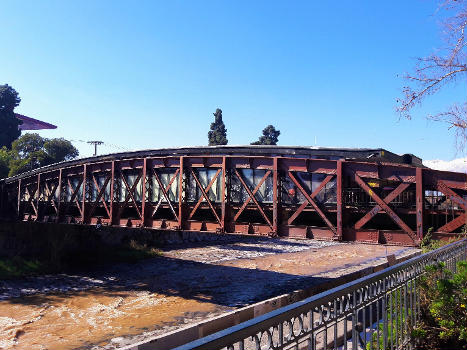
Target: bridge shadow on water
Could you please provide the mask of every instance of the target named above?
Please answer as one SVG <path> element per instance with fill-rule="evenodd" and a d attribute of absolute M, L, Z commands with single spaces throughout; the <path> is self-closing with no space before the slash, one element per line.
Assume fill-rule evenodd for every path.
<path fill-rule="evenodd" d="M 202 259 L 194 249 L 192 259 L 177 257 L 175 253 L 186 250 L 186 245 L 183 249 L 132 264 L 122 263 L 98 267 L 94 269 L 74 273 L 39 276 L 13 281 L 0 281 L 0 298 L 16 289 L 33 295 L 4 300 L 0 304 L 0 314 L 4 310 L 15 319 L 13 305 L 31 320 L 35 320 L 40 312 L 41 321 L 28 326 L 27 335 L 32 339 L 46 332 L 52 334 L 51 339 L 67 337 L 67 342 L 73 342 L 76 349 L 87 349 L 97 344 L 103 344 L 118 336 L 138 336 L 147 331 L 153 336 L 163 334 L 188 325 L 276 296 L 328 282 L 333 279 L 310 275 L 302 275 L 291 270 L 284 272 L 267 270 L 270 260 L 254 259 L 242 259 L 225 263 L 208 263 L 197 261 Z M 288 254 L 285 260 L 291 260 Z M 258 266 L 267 266 L 259 270 Z M 313 247 L 308 253 L 313 254 Z"/>
<path fill-rule="evenodd" d="M 254 236 L 256 237 L 240 236 L 234 236 L 224 240 L 217 240 L 197 242 L 192 242 L 176 244 L 172 244 L 169 246 L 165 246 L 161 247 L 161 250 L 166 251 L 171 251 L 178 248 L 186 249 L 191 248 L 209 247 L 213 246 L 219 249 L 256 251 L 266 253 L 281 253 L 290 252 L 290 249 L 284 248 L 287 247 L 303 248 L 303 250 L 311 248 L 309 243 L 289 240 L 279 239 L 268 237 Z M 277 244 L 274 248 L 269 248 L 274 245 Z"/>
<path fill-rule="evenodd" d="M 230 308 L 245 306 L 268 298 L 317 285 L 332 279 L 278 272 L 245 267 L 229 266 L 195 261 L 164 256 L 160 256 L 133 264 L 119 264 L 103 267 L 86 273 L 66 274 L 32 277 L 22 281 L 0 282 L 0 294 L 16 289 L 28 290 L 35 289 L 37 293 L 30 296 L 8 299 L 9 303 L 36 305 L 47 303 L 55 303 L 60 300 L 71 298 L 76 295 L 97 295 L 104 295 L 112 297 L 123 297 L 128 296 L 135 291 L 144 291 L 165 296 L 174 296 L 182 298 L 211 303 Z M 64 294 L 63 289 L 69 290 Z"/>

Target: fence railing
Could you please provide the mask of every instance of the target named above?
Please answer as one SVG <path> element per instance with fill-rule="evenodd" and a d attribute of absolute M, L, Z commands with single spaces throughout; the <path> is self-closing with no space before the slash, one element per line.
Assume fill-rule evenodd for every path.
<path fill-rule="evenodd" d="M 253 350 L 306 349 L 312 350 L 327 349 L 404 349 L 411 348 L 409 328 L 417 324 L 420 310 L 418 280 L 425 272 L 425 267 L 439 261 L 445 262 L 448 269 L 455 271 L 457 261 L 467 260 L 467 238 L 401 263 L 394 266 L 268 313 L 261 316 L 176 348 L 176 350 Z"/>

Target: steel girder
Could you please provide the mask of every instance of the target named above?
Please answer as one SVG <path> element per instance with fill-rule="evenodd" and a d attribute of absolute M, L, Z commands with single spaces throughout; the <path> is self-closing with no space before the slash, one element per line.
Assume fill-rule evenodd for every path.
<path fill-rule="evenodd" d="M 437 234 L 448 236 L 459 231 L 466 222 L 467 184 L 466 174 L 439 171 L 400 164 L 267 156 L 168 156 L 101 160 L 93 162 L 91 158 L 82 164 L 64 165 L 4 180 L 0 183 L 2 216 L 13 216 L 20 220 L 171 229 L 200 230 L 344 240 L 353 240 L 384 243 L 417 245 L 431 226 Z"/>

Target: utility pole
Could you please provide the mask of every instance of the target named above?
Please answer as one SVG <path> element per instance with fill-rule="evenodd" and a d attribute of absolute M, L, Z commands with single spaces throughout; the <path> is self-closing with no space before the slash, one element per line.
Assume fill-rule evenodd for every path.
<path fill-rule="evenodd" d="M 97 156 L 97 146 L 100 145 L 101 145 L 105 142 L 101 141 L 89 141 L 86 143 L 94 145 L 94 155 L 92 156 Z"/>

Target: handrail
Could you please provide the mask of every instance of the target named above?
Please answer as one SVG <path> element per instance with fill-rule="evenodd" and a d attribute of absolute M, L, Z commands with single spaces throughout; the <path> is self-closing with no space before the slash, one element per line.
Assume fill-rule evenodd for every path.
<path fill-rule="evenodd" d="M 233 344 L 243 341 L 250 337 L 261 340 L 263 333 L 269 330 L 268 337 L 272 337 L 270 328 L 280 326 L 284 321 L 288 322 L 307 313 L 313 312 L 334 301 L 349 296 L 347 307 L 352 308 L 359 308 L 357 292 L 376 284 L 383 289 L 373 295 L 379 301 L 382 293 L 386 294 L 392 292 L 391 287 L 400 288 L 400 282 L 405 283 L 412 281 L 424 272 L 424 267 L 433 261 L 446 260 L 453 257 L 456 253 L 465 260 L 467 256 L 467 238 L 458 241 L 380 271 L 326 291 L 289 305 L 275 310 L 261 316 L 226 329 L 176 348 L 175 350 L 210 350 L 226 348 L 234 349 Z M 367 308 L 372 296 L 370 291 L 367 298 L 361 296 L 360 300 Z M 297 341 L 307 335 L 306 330 L 295 336 Z M 337 316 L 339 305 L 334 304 L 333 313 Z M 282 347 L 271 346 L 264 349 L 282 349 Z M 331 321 L 336 321 L 336 329 L 338 316 Z M 290 339 L 284 344 L 287 345 L 291 343 Z M 346 321 L 348 316 L 342 315 Z M 342 312 L 342 304 L 339 308 Z M 355 314 L 355 310 L 350 310 Z"/>

